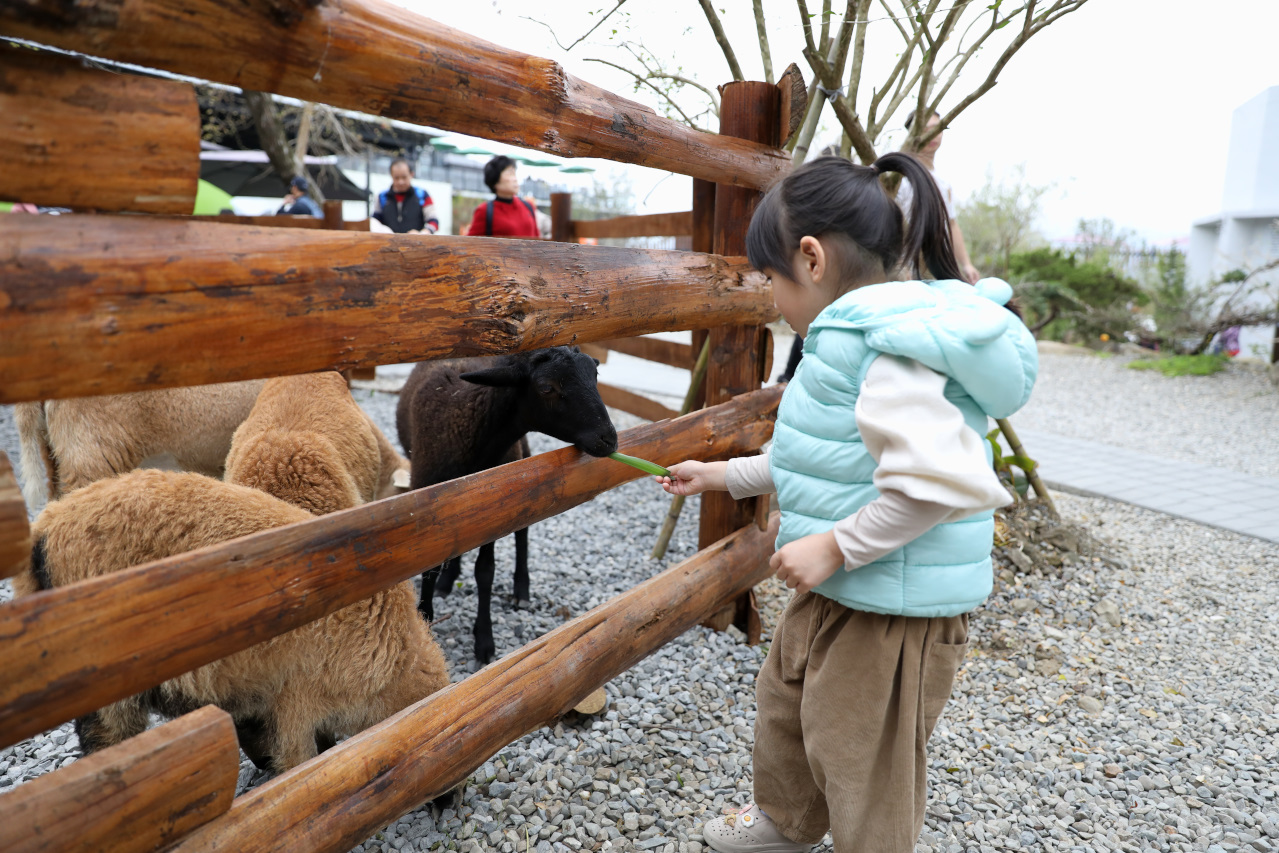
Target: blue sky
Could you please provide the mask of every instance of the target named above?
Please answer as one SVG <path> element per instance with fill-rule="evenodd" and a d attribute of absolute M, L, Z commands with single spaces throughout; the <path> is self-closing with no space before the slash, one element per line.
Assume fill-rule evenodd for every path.
<path fill-rule="evenodd" d="M 1023 162 L 1031 182 L 1056 186 L 1046 199 L 1040 228 L 1050 239 L 1070 236 L 1078 219 L 1105 216 L 1151 240 L 1162 241 L 1186 235 L 1193 220 L 1218 212 L 1232 110 L 1279 81 L 1275 39 L 1279 29 L 1279 0 L 1234 0 L 1218 4 L 1173 0 L 1091 0 L 1086 6 L 1035 36 L 1005 68 L 998 85 L 965 112 L 948 131 L 936 164 L 961 199 L 982 185 L 988 173 L 999 177 Z M 642 92 L 634 93 L 626 75 L 585 58 L 618 56 L 609 42 L 613 22 L 567 55 L 557 46 L 546 28 L 523 18 L 532 16 L 551 25 L 565 44 L 583 33 L 591 20 L 585 10 L 611 6 L 612 2 L 493 0 L 448 5 L 414 0 L 396 0 L 401 5 L 498 44 L 561 61 L 571 73 L 637 100 L 656 103 Z M 675 57 L 689 75 L 712 87 L 732 78 L 695 0 L 630 0 L 624 31 L 640 38 L 655 52 Z M 631 166 L 627 170 L 648 212 L 689 208 L 690 181 Z M 749 0 L 720 0 L 726 26 L 748 78 L 763 79 Z M 796 59 L 801 38 L 793 0 L 765 0 L 776 68 Z M 868 28 L 867 82 L 877 78 L 891 58 L 892 22 L 878 21 Z M 973 74 L 956 85 L 952 100 L 973 88 L 985 71 L 974 61 Z M 836 139 L 835 123 L 827 118 L 819 143 Z"/>

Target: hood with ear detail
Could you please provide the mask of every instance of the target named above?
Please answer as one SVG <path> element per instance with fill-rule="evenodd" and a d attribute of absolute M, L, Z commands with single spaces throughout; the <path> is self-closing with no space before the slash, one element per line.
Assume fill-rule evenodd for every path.
<path fill-rule="evenodd" d="M 1003 418 L 1012 414 L 1028 402 L 1038 369 L 1036 341 L 1018 317 L 1002 306 L 1012 297 L 1012 287 L 998 278 L 985 278 L 975 286 L 955 280 L 894 282 L 866 286 L 847 293 L 823 310 L 810 326 L 810 336 L 823 329 L 842 329 L 862 332 L 867 345 L 877 351 L 915 360 L 955 380 L 990 417 Z"/>

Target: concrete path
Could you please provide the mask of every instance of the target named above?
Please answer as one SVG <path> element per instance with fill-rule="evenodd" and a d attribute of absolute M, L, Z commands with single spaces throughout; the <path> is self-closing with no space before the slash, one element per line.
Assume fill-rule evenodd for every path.
<path fill-rule="evenodd" d="M 1040 463 L 1040 475 L 1050 488 L 1110 498 L 1190 520 L 1279 543 L 1279 479 L 1251 476 L 1227 469 L 1179 461 L 1107 445 L 1103 443 L 1064 437 L 1036 430 L 1017 429 L 1028 455 Z"/>

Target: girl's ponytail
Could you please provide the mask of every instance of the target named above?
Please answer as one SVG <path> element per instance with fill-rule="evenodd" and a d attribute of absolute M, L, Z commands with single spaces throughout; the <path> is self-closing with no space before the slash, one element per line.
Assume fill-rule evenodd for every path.
<path fill-rule="evenodd" d="M 872 166 L 879 172 L 898 172 L 911 183 L 913 191 L 912 205 L 908 215 L 909 222 L 903 245 L 901 259 L 911 267 L 916 277 L 920 276 L 918 259 L 922 256 L 932 277 L 936 279 L 953 279 L 963 281 L 964 277 L 955 258 L 947 209 L 939 188 L 929 172 L 914 156 L 901 152 L 893 152 L 880 157 Z"/>

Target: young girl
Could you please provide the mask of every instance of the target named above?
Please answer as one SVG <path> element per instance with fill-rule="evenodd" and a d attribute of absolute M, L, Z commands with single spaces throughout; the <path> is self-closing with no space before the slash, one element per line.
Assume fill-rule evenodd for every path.
<path fill-rule="evenodd" d="M 911 851 L 924 822 L 927 743 L 966 650 L 968 615 L 992 590 L 993 509 L 1011 500 L 992 469 L 986 441 L 988 417 L 1007 417 L 1027 401 L 1038 369 L 1034 339 L 1014 314 L 1002 307 L 1012 294 L 1008 284 L 992 278 L 964 284 L 951 247 L 945 204 L 925 168 L 910 155 L 893 153 L 866 167 L 833 157 L 816 159 L 790 175 L 761 199 L 746 240 L 750 262 L 771 277 L 777 308 L 805 341 L 803 358 L 782 399 L 770 454 L 710 463 L 683 461 L 658 481 L 673 495 L 727 489 L 735 499 L 776 491 L 783 518 L 771 567 L 795 594 L 780 621 L 757 682 L 753 805 L 703 826 L 705 842 L 722 853 L 806 851 L 831 830 L 837 853 Z M 878 178 L 885 171 L 901 172 L 915 186 L 909 229 Z M 937 281 L 887 281 L 903 264 L 917 277 L 920 255 Z"/>

